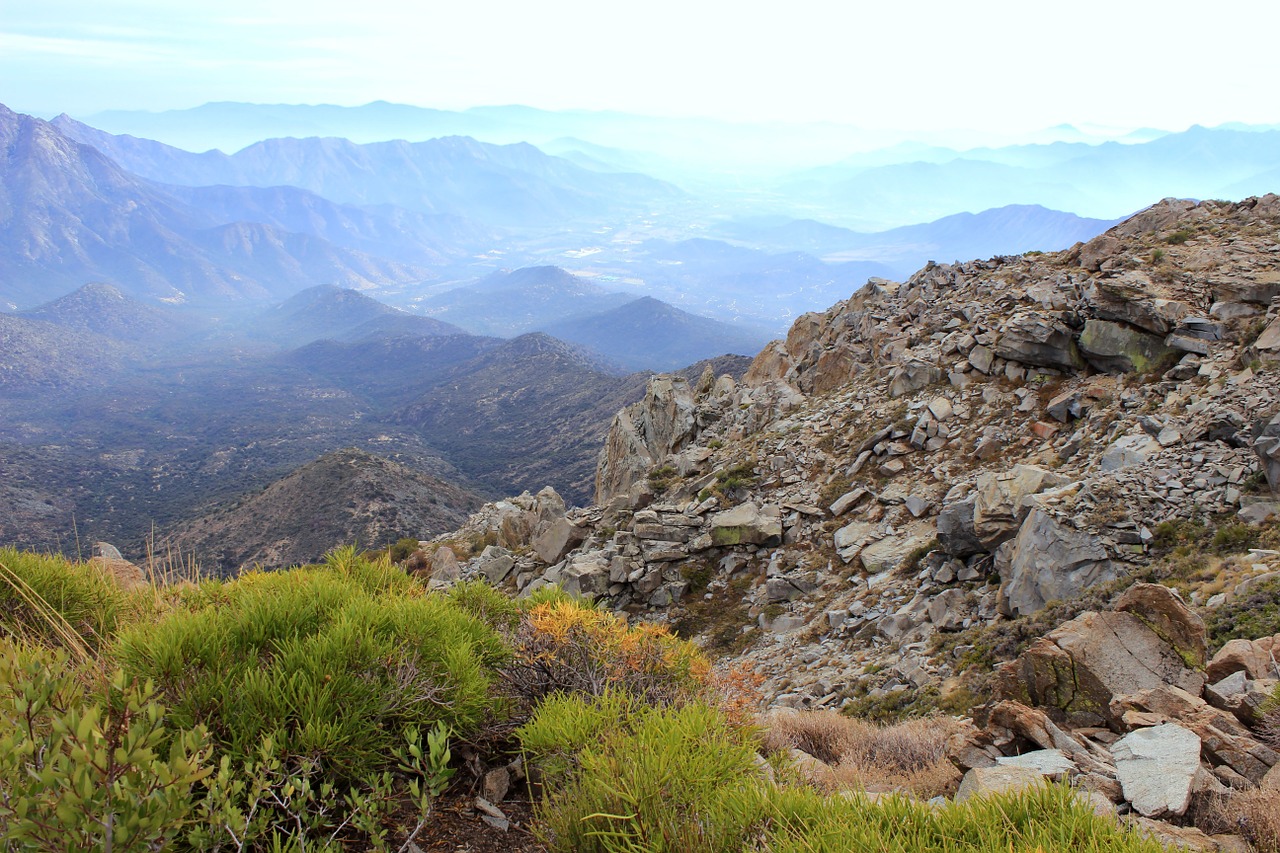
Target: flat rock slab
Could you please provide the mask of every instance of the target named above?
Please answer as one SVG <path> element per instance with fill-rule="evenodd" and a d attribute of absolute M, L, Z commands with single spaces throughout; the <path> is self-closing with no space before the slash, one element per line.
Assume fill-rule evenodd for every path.
<path fill-rule="evenodd" d="M 1113 745 L 1111 751 L 1116 763 L 1116 772 L 1126 798 L 1139 813 L 1147 817 L 1154 817 L 1183 814 L 1189 802 L 1194 778 L 1200 766 L 1201 740 L 1195 733 L 1177 724 L 1170 723 L 1132 732 Z"/>
<path fill-rule="evenodd" d="M 970 769 L 963 778 L 955 797 L 956 802 L 962 802 L 970 798 L 1021 791 L 1043 783 L 1045 777 L 1035 768 L 1014 765 L 977 768 Z"/>

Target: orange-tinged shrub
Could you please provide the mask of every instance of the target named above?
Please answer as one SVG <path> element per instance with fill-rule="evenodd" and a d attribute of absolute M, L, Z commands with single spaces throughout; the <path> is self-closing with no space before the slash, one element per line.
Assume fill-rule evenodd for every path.
<path fill-rule="evenodd" d="M 502 671 L 506 681 L 515 696 L 531 705 L 553 693 L 576 693 L 599 697 L 607 691 L 622 691 L 652 705 L 673 705 L 701 695 L 709 688 L 710 664 L 695 646 L 672 635 L 665 627 L 649 623 L 629 626 L 622 617 L 572 601 L 556 600 L 536 604 L 523 614 L 515 632 L 513 661 Z"/>

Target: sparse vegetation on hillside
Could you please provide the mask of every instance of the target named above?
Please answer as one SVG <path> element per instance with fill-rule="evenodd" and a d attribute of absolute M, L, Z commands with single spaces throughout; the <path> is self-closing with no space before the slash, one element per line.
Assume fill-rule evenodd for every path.
<path fill-rule="evenodd" d="M 634 625 L 548 588 L 520 602 L 475 581 L 434 594 L 383 557 L 372 559 L 349 547 L 331 553 L 323 565 L 123 593 L 97 566 L 4 550 L 0 638 L 0 850 L 68 849 L 235 851 L 408 850 L 415 839 L 426 845 L 436 827 L 432 801 L 445 794 L 460 766 L 449 745 L 467 742 L 470 755 L 499 749 L 511 726 L 538 783 L 537 832 L 551 850 L 807 850 L 844 849 L 1006 851 L 1011 844 L 1066 844 L 1072 849 L 1144 853 L 1158 848 L 1093 815 L 1064 789 L 1046 788 L 1016 797 L 937 810 L 899 798 L 879 806 L 861 798 L 833 800 L 783 770 L 775 784 L 762 771 L 762 736 L 743 713 L 742 696 L 726 698 L 700 651 L 655 625 Z M 857 786 L 878 767 L 930 776 L 939 731 L 861 729 L 849 721 L 829 745 L 858 766 L 843 777 Z"/>

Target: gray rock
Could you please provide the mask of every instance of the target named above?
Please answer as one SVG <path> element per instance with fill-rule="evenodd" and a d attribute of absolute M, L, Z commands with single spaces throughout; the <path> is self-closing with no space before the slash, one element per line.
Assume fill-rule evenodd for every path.
<path fill-rule="evenodd" d="M 563 589 L 570 594 L 593 598 L 603 595 L 607 592 L 610 584 L 610 566 L 601 558 L 594 555 L 575 559 L 565 567 L 560 576 L 560 583 Z"/>
<path fill-rule="evenodd" d="M 780 514 L 776 506 L 762 508 L 751 502 L 747 502 L 727 510 L 715 513 L 711 518 L 709 532 L 715 545 L 720 546 L 745 545 L 749 544 L 760 545 L 775 541 L 783 535 Z"/>
<path fill-rule="evenodd" d="M 1016 534 L 1029 509 L 1024 499 L 1048 489 L 1063 485 L 1068 482 L 1066 478 L 1043 469 L 1026 465 L 1017 465 L 1008 472 L 997 474 L 987 473 L 978 477 L 973 516 L 974 531 L 986 550 L 991 550 Z"/>
<path fill-rule="evenodd" d="M 1265 474 L 1268 483 L 1273 493 L 1280 493 L 1280 413 L 1268 420 L 1260 420 L 1255 426 L 1254 450 Z"/>
<path fill-rule="evenodd" d="M 916 361 L 911 361 L 897 367 L 892 376 L 888 390 L 889 396 L 896 398 L 939 382 L 945 377 L 945 372 L 938 366 Z"/>
<path fill-rule="evenodd" d="M 1112 581 L 1118 576 L 1100 539 L 1088 533 L 1067 528 L 1041 509 L 1033 509 L 1027 517 L 1014 540 L 1001 546 L 996 555 L 996 568 L 1001 578 L 999 608 L 1006 616 L 1028 615 L 1042 609 L 1049 600 L 1067 601 L 1075 599 L 1092 586 Z"/>
<path fill-rule="evenodd" d="M 936 530 L 933 525 L 927 522 L 916 522 L 896 535 L 885 537 L 863 548 L 859 556 L 868 573 L 875 574 L 900 568 L 910 555 L 936 538 Z"/>
<path fill-rule="evenodd" d="M 962 558 L 985 551 L 984 545 L 977 535 L 974 526 L 974 511 L 976 500 L 975 494 L 964 500 L 947 505 L 940 512 L 936 520 L 938 540 L 941 548 L 948 554 L 954 557 Z"/>
<path fill-rule="evenodd" d="M 1117 438 L 1104 453 L 1100 460 L 1099 465 L 1101 472 L 1112 472 L 1146 462 L 1152 454 L 1160 449 L 1159 442 L 1144 433 L 1135 433 Z"/>
<path fill-rule="evenodd" d="M 1115 373 L 1146 372 L 1160 368 L 1174 356 L 1173 351 L 1161 338 L 1135 330 L 1127 326 L 1105 320 L 1092 319 L 1087 321 L 1079 339 L 1079 350 L 1092 367 L 1104 372 Z"/>
<path fill-rule="evenodd" d="M 838 517 L 846 512 L 869 493 L 865 488 L 857 488 L 840 496 L 830 505 L 829 509 L 833 517 Z"/>
<path fill-rule="evenodd" d="M 952 589 L 943 591 L 929 600 L 928 611 L 930 622 L 941 631 L 954 631 L 962 628 L 966 614 L 966 593 L 961 589 Z"/>
<path fill-rule="evenodd" d="M 1134 731 L 1111 746 L 1111 752 L 1115 760 L 1117 777 L 1121 783 L 1125 797 L 1139 813 L 1147 817 L 1175 816 L 1183 814 L 1189 804 L 1193 782 L 1200 767 L 1201 740 L 1195 733 L 1173 722 Z"/>
<path fill-rule="evenodd" d="M 1022 767 L 1032 769 L 1046 778 L 1056 781 L 1073 776 L 1078 772 L 1077 766 L 1060 749 L 1040 749 L 1014 756 L 996 758 L 997 765 L 1007 767 Z"/>
<path fill-rule="evenodd" d="M 969 770 L 963 778 L 955 797 L 956 802 L 962 802 L 974 797 L 982 797 L 995 794 L 1012 793 L 1035 787 L 1044 783 L 1045 777 L 1037 770 L 1031 767 L 998 765 L 991 767 L 976 767 Z"/>
<path fill-rule="evenodd" d="M 565 518 L 560 518 L 552 522 L 542 534 L 536 538 L 533 544 L 535 552 L 544 563 L 551 564 L 558 562 L 571 550 L 585 540 L 587 531 Z"/>
<path fill-rule="evenodd" d="M 1070 329 L 1059 320 L 1033 312 L 1024 311 L 1013 314 L 1003 325 L 1003 333 L 994 346 L 994 355 L 1023 364 L 1052 368 L 1073 372 L 1085 366 Z"/>

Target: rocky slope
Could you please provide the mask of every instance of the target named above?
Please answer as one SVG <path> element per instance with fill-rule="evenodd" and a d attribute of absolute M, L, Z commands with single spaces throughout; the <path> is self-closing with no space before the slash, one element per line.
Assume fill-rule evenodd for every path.
<path fill-rule="evenodd" d="M 411 532 L 435 532 L 454 527 L 481 503 L 475 493 L 354 447 L 330 453 L 305 465 L 258 493 L 179 526 L 170 533 L 161 547 L 196 560 L 205 574 L 231 574 L 255 564 L 278 566 L 315 562 L 335 546 L 351 543 L 370 548 L 388 545 Z"/>
<path fill-rule="evenodd" d="M 1239 203 L 1164 201 L 1069 251 L 925 267 L 903 283 L 875 280 L 828 311 L 799 317 L 786 339 L 764 349 L 741 382 L 707 371 L 697 383 L 675 375 L 652 378 L 642 401 L 617 413 L 598 461 L 595 506 L 565 513 L 549 491 L 487 506 L 420 556 L 418 564 L 441 579 L 480 574 L 523 593 L 552 582 L 647 618 L 671 623 L 762 679 L 761 691 L 772 706 L 864 710 L 968 706 L 1001 693 L 989 668 L 1072 615 L 1103 605 L 1137 580 L 1155 579 L 1180 589 L 1197 613 L 1211 615 L 1259 577 L 1280 569 L 1280 551 L 1246 547 L 1274 542 L 1280 472 L 1280 197 L 1268 196 Z M 1124 718 L 1124 709 L 1069 721 L 1061 705 L 1035 697 L 1036 674 L 1061 668 L 1028 664 L 1021 676 L 1024 707 L 1047 706 L 1056 726 L 1100 726 L 1117 736 L 1157 724 L 1158 716 Z M 1206 682 L 1178 675 L 1212 653 L 1201 636 L 1193 657 L 1149 684 L 1114 684 L 1095 704 L 1166 684 L 1198 697 Z M 1217 758 L 1206 745 L 1206 768 L 1227 766 L 1256 784 L 1275 763 L 1276 753 L 1255 751 L 1253 763 Z M 1170 635 L 1159 614 L 1187 606 L 1144 599 L 1118 607 L 1138 613 L 1167 647 Z M 1115 784 L 1104 792 L 1149 817 L 1180 813 L 1177 808 L 1145 810 Z M 1190 565 L 1209 543 L 1228 558 Z M 1004 741 L 1005 755 L 1024 751 L 1025 738 Z"/>

